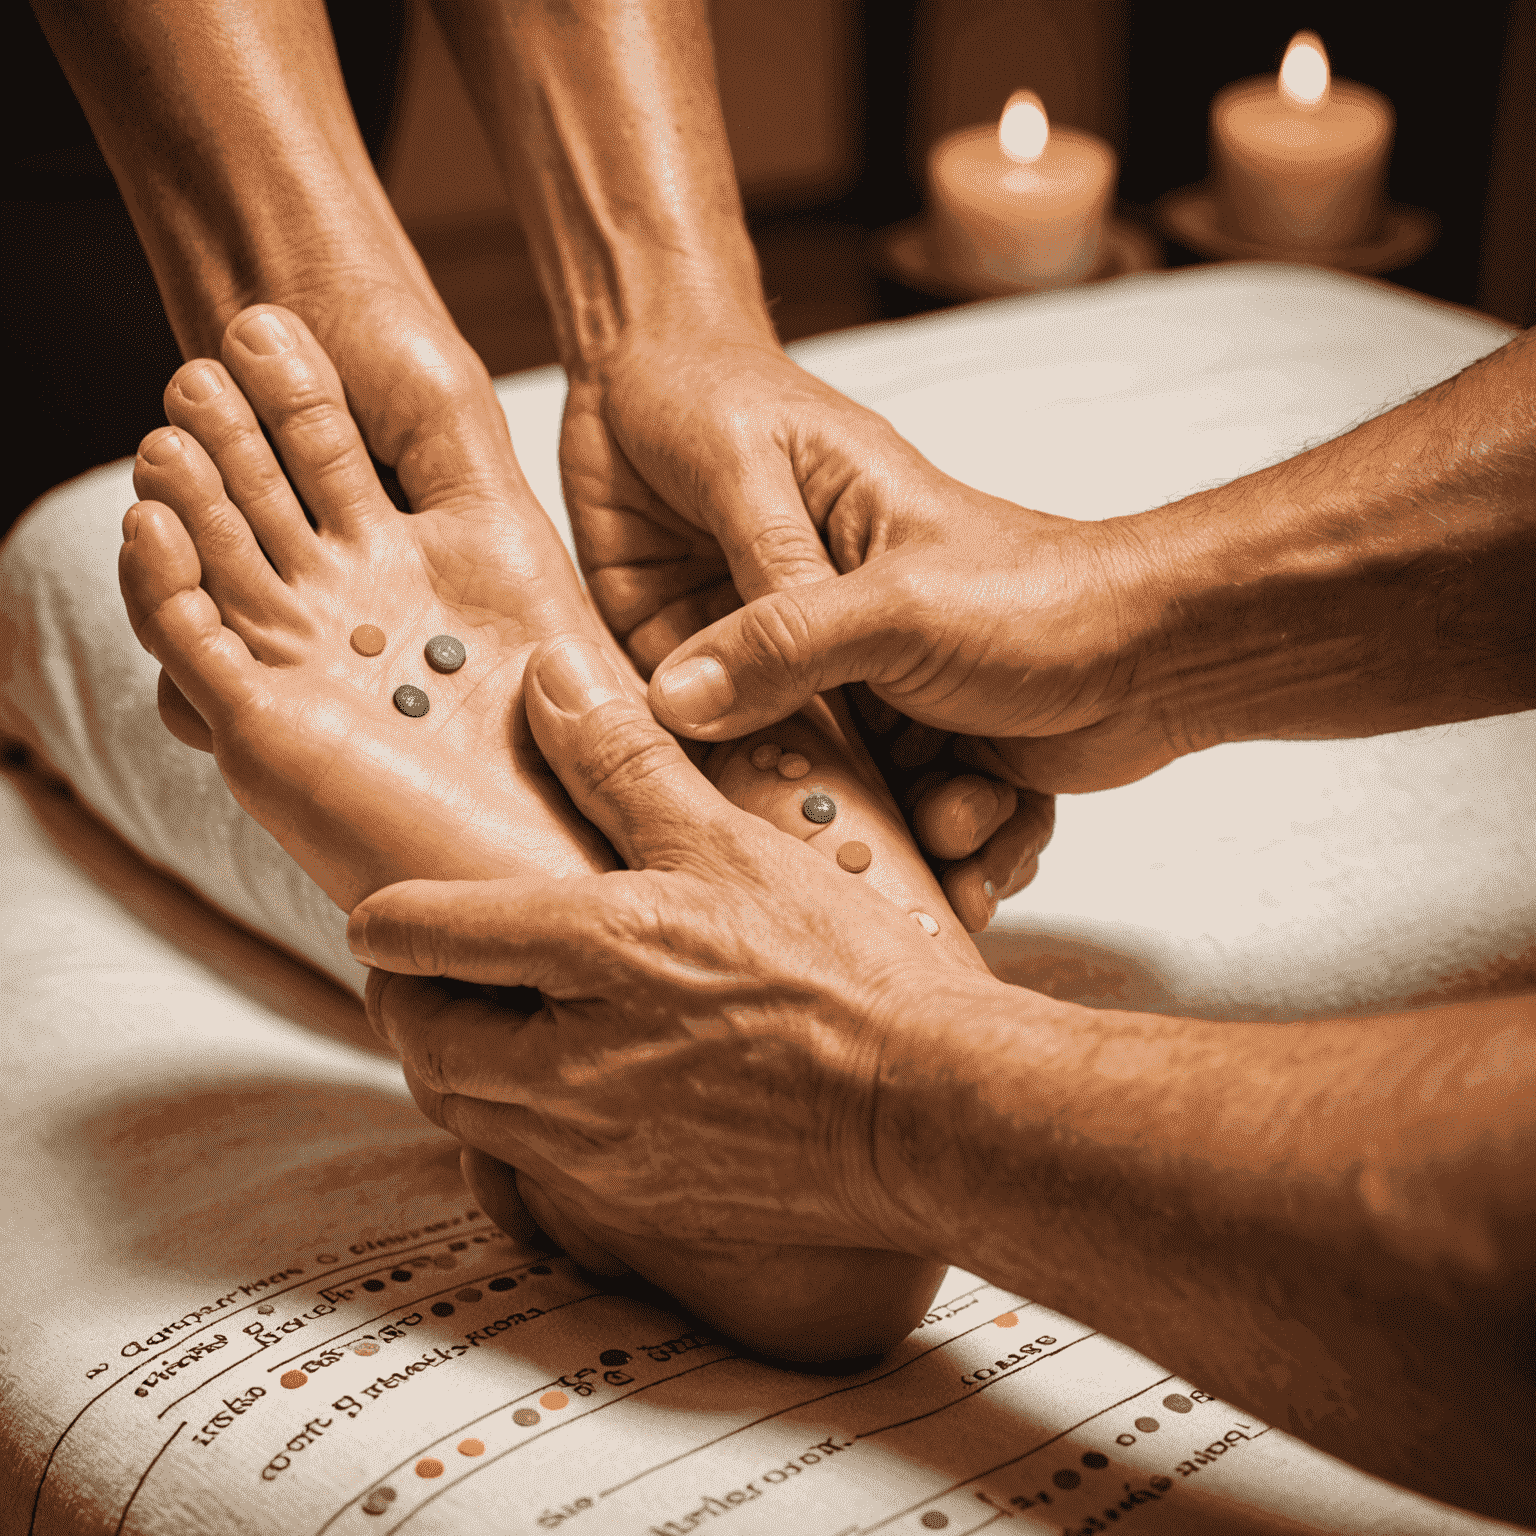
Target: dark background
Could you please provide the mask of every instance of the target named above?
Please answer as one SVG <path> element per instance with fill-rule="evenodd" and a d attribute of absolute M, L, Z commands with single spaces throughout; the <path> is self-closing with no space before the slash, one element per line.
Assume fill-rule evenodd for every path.
<path fill-rule="evenodd" d="M 1390 195 L 1438 215 L 1441 235 L 1432 251 L 1391 280 L 1440 299 L 1475 305 L 1501 67 L 1512 6 L 1479 0 L 1453 7 L 1432 27 L 1401 6 L 1189 3 L 1176 7 L 1133 2 L 1128 6 L 1126 135 L 1120 191 L 1128 216 L 1148 219 L 1155 198 L 1206 174 L 1206 109 L 1217 89 L 1237 77 L 1274 71 L 1292 33 L 1307 26 L 1324 36 L 1336 74 L 1372 85 L 1392 100 L 1398 116 Z M 132 452 L 140 436 L 161 422 L 160 390 L 180 360 L 142 254 L 88 127 L 30 11 L 10 6 L 5 24 L 8 95 L 23 107 L 12 132 L 4 184 L 7 330 L 19 394 L 13 467 L 0 508 L 3 528 L 41 491 L 83 469 Z M 803 281 L 822 283 L 833 231 L 845 266 L 866 264 L 862 235 L 919 211 L 923 197 L 907 149 L 916 0 L 864 0 L 863 169 L 851 192 L 833 202 L 754 217 L 751 222 L 773 280 L 796 281 L 783 264 L 803 263 Z M 330 7 L 346 80 L 374 159 L 386 148 L 403 28 L 403 0 L 333 0 Z M 938 301 L 863 270 L 847 279 L 875 285 L 874 314 L 899 315 L 937 307 Z M 1200 259 L 1169 244 L 1170 266 Z"/>

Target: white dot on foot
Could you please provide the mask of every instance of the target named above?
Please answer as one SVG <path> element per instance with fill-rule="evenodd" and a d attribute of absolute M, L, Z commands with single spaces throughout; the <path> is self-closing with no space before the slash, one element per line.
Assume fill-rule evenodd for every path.
<path fill-rule="evenodd" d="M 921 911 L 915 911 L 910 914 L 930 936 L 937 936 L 940 931 L 940 924 L 930 915 Z"/>

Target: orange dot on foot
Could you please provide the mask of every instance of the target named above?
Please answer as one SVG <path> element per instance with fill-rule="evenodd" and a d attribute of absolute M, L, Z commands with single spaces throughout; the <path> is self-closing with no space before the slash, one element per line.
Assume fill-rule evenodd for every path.
<path fill-rule="evenodd" d="M 842 845 L 837 851 L 836 860 L 840 867 L 847 872 L 858 874 L 864 872 L 871 863 L 872 855 L 868 845 L 860 841 L 852 841 Z"/>
<path fill-rule="evenodd" d="M 304 1386 L 309 1379 L 307 1374 L 301 1370 L 293 1370 L 284 1373 L 280 1378 L 280 1383 L 284 1388 L 295 1389 Z"/>
<path fill-rule="evenodd" d="M 789 753 L 780 758 L 777 763 L 777 770 L 784 779 L 797 780 L 807 775 L 811 766 L 807 758 L 797 753 Z"/>
<path fill-rule="evenodd" d="M 385 633 L 377 626 L 370 624 L 363 624 L 354 629 L 350 637 L 350 644 L 358 654 L 369 657 L 375 656 L 381 653 L 386 643 Z"/>
<path fill-rule="evenodd" d="M 482 1455 L 485 1450 L 484 1442 L 475 1438 L 467 1438 L 458 1444 L 457 1449 L 460 1454 L 470 1457 L 476 1457 Z"/>
<path fill-rule="evenodd" d="M 773 768 L 778 762 L 782 754 L 782 748 L 770 743 L 763 743 L 754 749 L 750 758 L 753 767 L 760 770 L 767 770 Z"/>
<path fill-rule="evenodd" d="M 435 1478 L 442 1475 L 445 1469 L 442 1461 L 432 1457 L 426 1457 L 417 1462 L 414 1469 L 417 1476 L 423 1478 Z"/>
<path fill-rule="evenodd" d="M 1001 1328 L 1010 1328 L 1017 1325 L 1019 1320 L 1015 1313 L 1009 1312 L 996 1317 L 994 1320 L 995 1325 Z"/>
<path fill-rule="evenodd" d="M 541 1406 L 548 1410 L 559 1410 L 568 1405 L 569 1400 L 566 1394 L 557 1390 L 551 1390 L 542 1395 L 539 1400 Z"/>

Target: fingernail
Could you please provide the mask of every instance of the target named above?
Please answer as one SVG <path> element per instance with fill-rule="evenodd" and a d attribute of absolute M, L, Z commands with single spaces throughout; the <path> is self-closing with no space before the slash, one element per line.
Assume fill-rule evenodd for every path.
<path fill-rule="evenodd" d="M 998 793 L 989 785 L 983 784 L 966 794 L 957 807 L 956 816 L 958 828 L 965 837 L 974 840 L 995 816 L 999 805 Z"/>
<path fill-rule="evenodd" d="M 603 703 L 626 697 L 626 692 L 612 668 L 596 646 L 584 640 L 572 638 L 556 645 L 540 662 L 537 673 L 538 681 L 546 697 L 557 709 L 574 716 L 582 716 Z"/>
<path fill-rule="evenodd" d="M 177 380 L 177 391 L 190 403 L 203 403 L 221 393 L 223 387 L 217 371 L 211 366 L 204 364 L 185 368 Z"/>
<path fill-rule="evenodd" d="M 178 434 L 174 431 L 170 431 L 141 446 L 138 455 L 153 465 L 164 465 L 174 460 L 182 452 L 182 444 Z"/>
<path fill-rule="evenodd" d="M 138 531 L 140 515 L 136 505 L 128 509 L 124 516 L 122 527 L 123 541 L 126 543 L 133 542 Z"/>
<path fill-rule="evenodd" d="M 685 725 L 704 726 L 726 714 L 735 704 L 736 694 L 732 680 L 719 662 L 709 657 L 697 657 L 680 662 L 656 682 L 660 699 L 674 718 Z"/>
<path fill-rule="evenodd" d="M 263 311 L 244 320 L 235 329 L 236 338 L 251 352 L 265 356 L 280 354 L 291 347 L 292 339 L 288 327 L 272 312 Z"/>
<path fill-rule="evenodd" d="M 367 944 L 367 932 L 369 913 L 355 909 L 349 918 L 346 936 L 349 948 L 354 957 L 364 964 L 371 967 L 375 967 L 375 960 Z"/>
<path fill-rule="evenodd" d="M 986 880 L 983 884 L 983 890 L 984 894 L 988 900 L 995 903 L 996 899 L 995 887 L 992 881 Z"/>

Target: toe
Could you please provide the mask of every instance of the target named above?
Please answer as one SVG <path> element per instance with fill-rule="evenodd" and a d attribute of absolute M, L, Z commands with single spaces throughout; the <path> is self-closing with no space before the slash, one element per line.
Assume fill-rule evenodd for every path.
<path fill-rule="evenodd" d="M 314 337 L 296 316 L 274 305 L 260 305 L 239 314 L 225 331 L 223 360 L 272 436 L 292 482 L 324 533 L 355 537 L 374 523 L 398 516 L 379 483 L 366 448 L 349 411 L 338 373 Z"/>
<path fill-rule="evenodd" d="M 166 416 L 173 426 L 184 428 L 207 451 L 231 501 L 238 506 L 273 565 L 286 581 L 311 570 L 318 560 L 319 548 L 308 520 L 264 434 L 253 409 L 221 362 L 198 358 L 182 366 L 173 377 L 164 394 Z"/>
<path fill-rule="evenodd" d="M 170 427 L 152 432 L 142 441 L 133 471 L 137 494 L 171 509 L 186 531 L 201 571 L 201 582 L 229 623 L 249 634 L 276 621 L 291 624 L 302 620 L 297 601 L 271 566 L 240 509 L 227 497 L 221 475 L 203 448 L 186 429 Z"/>
<path fill-rule="evenodd" d="M 132 626 L 143 647 L 159 661 L 180 694 L 206 726 L 216 730 L 252 692 L 257 665 L 241 638 L 223 624 L 213 598 L 200 586 L 201 570 L 195 545 L 179 517 L 169 506 L 147 500 L 131 508 L 124 521 L 125 541 L 119 555 L 119 582 Z"/>

